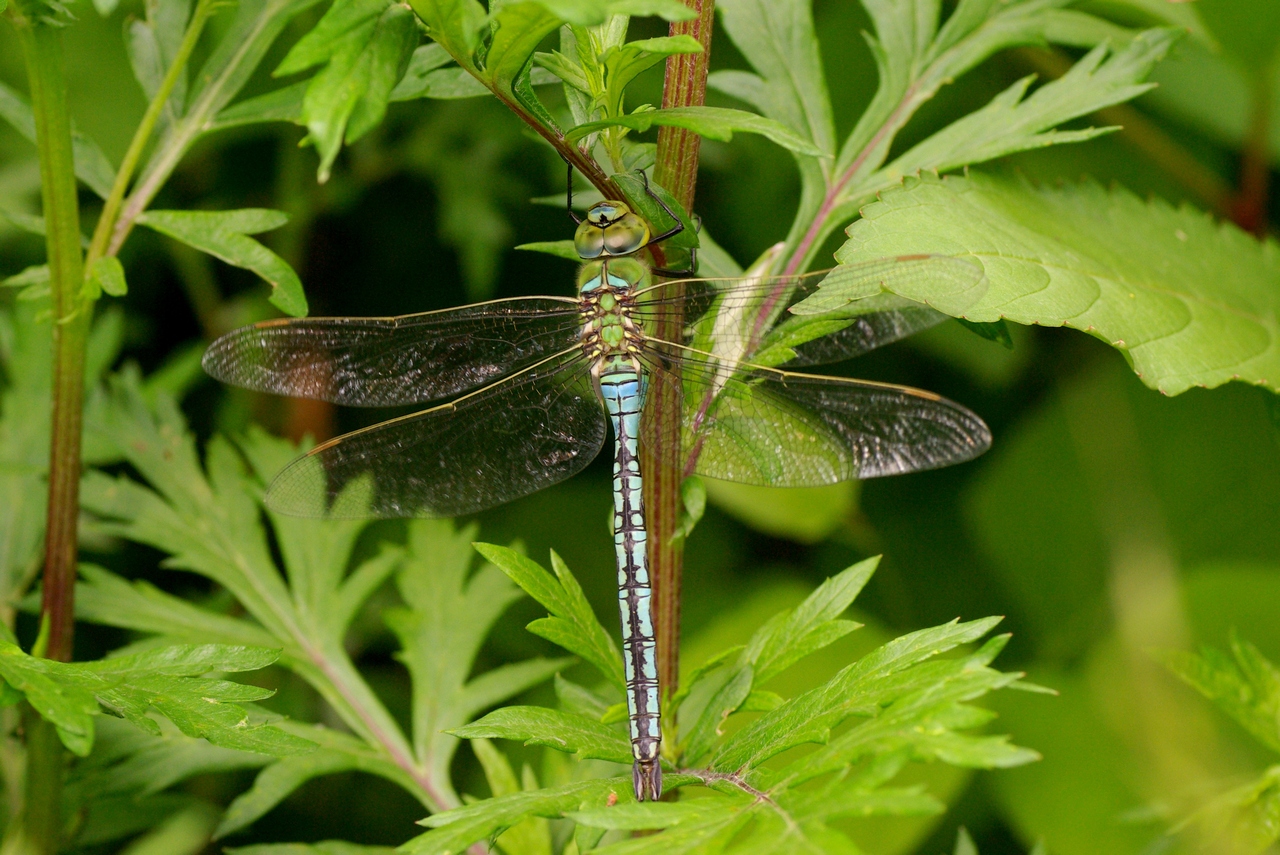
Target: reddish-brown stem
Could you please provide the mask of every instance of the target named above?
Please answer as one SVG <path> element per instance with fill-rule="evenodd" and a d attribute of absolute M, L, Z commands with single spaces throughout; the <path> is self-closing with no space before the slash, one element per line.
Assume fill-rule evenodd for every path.
<path fill-rule="evenodd" d="M 680 523 L 682 471 L 664 463 L 654 454 L 642 457 L 651 574 L 654 588 L 653 596 L 659 679 L 665 697 L 670 697 L 678 687 L 682 558 L 683 541 L 675 536 Z M 673 55 L 667 59 L 662 105 L 663 109 L 704 104 L 714 16 L 714 0 L 684 0 L 697 14 L 692 20 L 671 24 L 670 35 L 690 35 L 704 47 L 702 53 Z M 666 127 L 659 129 L 654 179 L 677 199 L 687 212 L 692 210 L 695 196 L 700 138 L 688 130 Z M 651 447 L 679 447 L 681 440 L 681 403 L 679 390 L 663 383 L 652 390 L 647 405 L 650 415 L 644 420 L 642 440 Z M 662 316 L 655 334 L 665 340 L 679 340 L 684 320 L 677 311 Z"/>
<path fill-rule="evenodd" d="M 1272 92 L 1268 72 L 1256 74 L 1252 88 L 1250 126 L 1242 148 L 1239 187 L 1232 206 L 1232 219 L 1241 227 L 1261 237 L 1267 234 L 1270 172 L 1269 139 L 1270 105 Z"/>

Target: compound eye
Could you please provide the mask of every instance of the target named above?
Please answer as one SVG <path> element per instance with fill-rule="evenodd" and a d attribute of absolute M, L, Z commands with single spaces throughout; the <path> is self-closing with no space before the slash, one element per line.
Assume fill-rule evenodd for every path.
<path fill-rule="evenodd" d="M 609 226 L 604 233 L 604 248 L 609 255 L 628 255 L 636 252 L 645 246 L 649 236 L 649 231 L 643 220 L 634 214 L 627 213 Z"/>
<path fill-rule="evenodd" d="M 588 221 L 584 221 L 577 229 L 574 239 L 575 250 L 581 259 L 596 259 L 605 252 L 605 232 Z"/>
<path fill-rule="evenodd" d="M 597 226 L 602 228 L 610 224 L 621 215 L 617 203 L 607 200 L 597 203 L 588 211 L 586 219 Z"/>

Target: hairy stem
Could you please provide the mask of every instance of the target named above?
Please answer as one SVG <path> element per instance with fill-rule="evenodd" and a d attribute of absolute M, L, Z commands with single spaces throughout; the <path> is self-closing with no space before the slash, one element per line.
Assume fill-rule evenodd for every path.
<path fill-rule="evenodd" d="M 70 117 L 68 112 L 60 26 L 19 11 L 12 18 L 18 32 L 28 76 L 36 131 L 53 312 L 52 341 L 54 352 L 53 397 L 42 614 L 44 656 L 64 661 L 71 659 L 73 635 L 73 586 L 76 572 L 78 503 L 85 354 L 92 304 L 83 297 L 83 264 Z M 63 779 L 63 754 L 54 728 L 29 709 L 25 715 L 28 755 L 24 816 L 21 821 L 27 852 L 49 855 L 57 851 L 61 826 L 59 809 Z M 31 10 L 44 15 L 43 7 Z"/>
<path fill-rule="evenodd" d="M 107 254 L 118 252 L 119 245 L 109 246 L 125 195 L 162 113 L 180 76 L 184 72 L 191 54 L 215 5 L 211 0 L 199 0 L 195 8 L 177 53 L 135 132 L 117 174 L 95 229 L 88 252 L 88 264 Z"/>
<path fill-rule="evenodd" d="M 666 699 L 678 689 L 681 584 L 683 539 L 675 537 L 680 521 L 682 472 L 648 454 L 642 457 L 644 497 L 649 535 L 649 562 L 653 581 L 659 681 Z M 667 59 L 662 108 L 703 105 L 714 18 L 714 0 L 684 0 L 698 14 L 692 19 L 671 24 L 670 35 L 690 34 L 704 47 L 702 53 L 673 55 Z M 685 209 L 692 211 L 695 195 L 700 138 L 688 130 L 663 127 L 658 136 L 655 181 L 674 195 Z M 677 390 L 664 385 L 651 393 L 647 405 L 651 415 L 644 420 L 645 441 L 652 447 L 678 447 L 681 441 L 681 400 Z M 684 318 L 672 313 L 665 315 L 655 333 L 660 338 L 680 341 Z"/>

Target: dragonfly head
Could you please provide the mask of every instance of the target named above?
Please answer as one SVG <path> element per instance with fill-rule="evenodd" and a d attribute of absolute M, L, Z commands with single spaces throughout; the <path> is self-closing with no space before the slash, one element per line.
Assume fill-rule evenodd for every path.
<path fill-rule="evenodd" d="M 604 200 L 591 207 L 579 226 L 574 237 L 575 249 L 582 259 L 592 259 L 604 256 L 625 256 L 635 253 L 646 246 L 650 237 L 650 231 L 646 222 L 621 201 Z"/>

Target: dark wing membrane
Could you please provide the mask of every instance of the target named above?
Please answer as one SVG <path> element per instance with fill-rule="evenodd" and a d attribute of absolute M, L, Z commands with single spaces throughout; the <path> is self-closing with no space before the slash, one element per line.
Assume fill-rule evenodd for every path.
<path fill-rule="evenodd" d="M 984 421 L 966 408 L 931 393 L 907 387 L 849 379 L 814 376 L 749 365 L 723 370 L 695 355 L 668 358 L 667 364 L 679 368 L 682 378 L 683 446 L 679 463 L 682 472 L 750 484 L 782 487 L 813 486 L 938 468 L 972 459 L 987 450 L 992 438 Z M 655 365 L 651 372 L 651 391 L 671 382 L 672 374 Z"/>
<path fill-rule="evenodd" d="M 477 512 L 529 494 L 573 476 L 598 455 L 606 436 L 606 421 L 590 380 L 589 365 L 576 349 L 450 403 L 349 434 L 324 444 L 292 463 L 271 482 L 266 499 L 268 508 L 287 515 L 338 518 L 447 517 Z"/>
<path fill-rule="evenodd" d="M 983 280 L 984 270 L 975 263 L 949 256 L 916 255 L 880 259 L 797 276 L 683 280 L 660 283 L 646 291 L 633 314 L 652 325 L 673 312 L 681 312 L 685 323 L 684 343 L 703 351 L 729 354 L 768 365 L 801 365 L 834 362 L 851 358 L 944 321 L 948 317 L 923 305 L 882 291 L 906 282 L 931 281 L 949 290 L 972 288 Z M 810 297 L 821 297 L 820 311 L 799 315 L 785 310 Z"/>
<path fill-rule="evenodd" d="M 202 359 L 206 372 L 223 382 L 265 392 L 323 400 L 347 406 L 399 406 L 438 400 L 479 387 L 566 349 L 577 339 L 580 323 L 576 300 L 538 297 L 495 301 L 448 310 L 388 318 L 313 318 L 272 320 L 233 331 L 215 340 Z"/>

